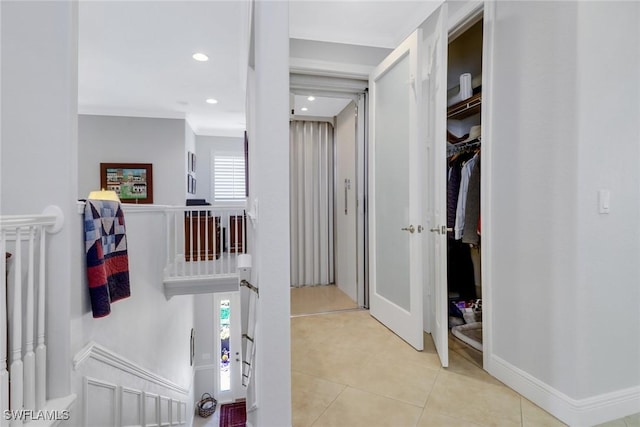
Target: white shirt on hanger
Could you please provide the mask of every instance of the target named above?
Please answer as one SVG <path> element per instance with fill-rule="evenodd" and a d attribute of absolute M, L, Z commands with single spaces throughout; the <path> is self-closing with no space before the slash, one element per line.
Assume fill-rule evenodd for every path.
<path fill-rule="evenodd" d="M 459 241 L 462 237 L 465 223 L 466 198 L 468 187 L 469 179 L 478 155 L 477 153 L 463 165 L 461 173 L 461 180 L 457 204 L 455 225 L 454 228 L 454 238 Z"/>

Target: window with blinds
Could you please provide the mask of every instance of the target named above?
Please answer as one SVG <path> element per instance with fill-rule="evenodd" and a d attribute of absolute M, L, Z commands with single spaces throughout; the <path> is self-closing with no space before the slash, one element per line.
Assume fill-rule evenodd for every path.
<path fill-rule="evenodd" d="M 244 201 L 246 192 L 245 181 L 245 162 L 244 153 L 214 152 L 212 158 L 212 168 L 213 172 L 212 177 L 213 200 L 217 202 Z"/>

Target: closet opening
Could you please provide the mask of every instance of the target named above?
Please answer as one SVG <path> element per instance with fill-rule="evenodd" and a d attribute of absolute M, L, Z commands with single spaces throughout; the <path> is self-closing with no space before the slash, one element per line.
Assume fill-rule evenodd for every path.
<path fill-rule="evenodd" d="M 481 11 L 449 34 L 447 73 L 447 203 L 447 281 L 449 322 L 451 350 L 466 353 L 481 367 L 483 346 L 482 333 L 482 296 L 481 265 L 482 247 L 481 240 L 482 228 L 480 214 L 480 170 L 482 147 L 481 135 L 483 32 L 483 19 Z"/>
<path fill-rule="evenodd" d="M 291 251 L 291 315 L 296 316 L 362 308 L 368 305 L 365 286 L 364 221 L 364 139 L 365 93 L 329 93 L 317 89 L 292 87 L 290 126 L 290 219 Z M 298 81 L 292 77 L 292 83 Z"/>

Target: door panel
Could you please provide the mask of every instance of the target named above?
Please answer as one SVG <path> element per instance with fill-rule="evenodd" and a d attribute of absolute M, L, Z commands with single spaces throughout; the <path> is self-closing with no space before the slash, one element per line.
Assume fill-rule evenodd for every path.
<path fill-rule="evenodd" d="M 447 51 L 448 47 L 447 22 L 447 5 L 443 4 L 431 17 L 434 29 L 425 42 L 425 51 L 427 55 L 427 77 L 424 83 L 424 95 L 426 115 L 426 124 L 425 135 L 427 143 L 427 175 L 424 179 L 431 183 L 426 194 L 427 214 L 431 231 L 426 240 L 429 256 L 427 263 L 430 267 L 427 276 L 427 291 L 430 295 L 428 307 L 430 329 L 442 366 L 448 366 L 448 300 L 447 277 L 446 188 L 446 112 L 447 90 Z"/>
<path fill-rule="evenodd" d="M 410 209 L 409 176 L 406 166 L 410 160 L 409 128 L 411 124 L 409 120 L 410 94 L 406 83 L 409 72 L 409 56 L 408 52 L 395 65 L 377 80 L 375 136 L 376 140 L 375 145 L 376 194 L 374 207 L 376 214 L 376 236 L 379 243 L 376 248 L 375 264 L 377 268 L 377 293 L 405 310 L 410 310 L 410 238 L 409 233 L 399 231 L 410 224 Z"/>
<path fill-rule="evenodd" d="M 417 30 L 379 65 L 371 74 L 369 86 L 371 92 L 369 170 L 370 220 L 370 309 L 371 314 L 419 351 L 423 348 L 422 250 L 421 239 L 423 234 L 419 232 L 422 204 L 422 192 L 420 176 L 420 159 L 417 155 L 419 139 L 418 108 L 421 88 L 415 82 L 419 75 L 418 50 L 421 32 Z"/>

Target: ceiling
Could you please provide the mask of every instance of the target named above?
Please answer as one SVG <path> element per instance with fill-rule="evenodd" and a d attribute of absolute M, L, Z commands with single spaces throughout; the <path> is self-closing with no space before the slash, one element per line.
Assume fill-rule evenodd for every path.
<path fill-rule="evenodd" d="M 137 1 L 104 1 L 82 0 L 79 6 L 79 70 L 78 108 L 81 114 L 115 115 L 187 119 L 197 135 L 241 135 L 245 128 L 245 88 L 248 51 L 248 20 L 250 4 L 247 0 L 224 1 L 218 0 L 178 1 L 153 0 Z M 290 38 L 386 48 L 395 46 L 425 19 L 442 1 L 370 1 L 348 0 L 341 1 L 293 0 L 290 4 Z M 205 53 L 209 58 L 206 62 L 195 61 L 191 56 L 197 52 Z M 216 98 L 218 104 L 207 104 L 206 98 Z M 319 108 L 322 100 L 318 99 L 313 108 Z"/>
<path fill-rule="evenodd" d="M 332 117 L 336 116 L 348 105 L 351 100 L 350 98 L 321 97 L 317 96 L 311 101 L 307 96 L 299 95 L 295 95 L 293 105 L 291 106 L 295 115 L 300 116 L 325 117 Z M 306 108 L 306 110 L 302 110 L 302 108 Z"/>

